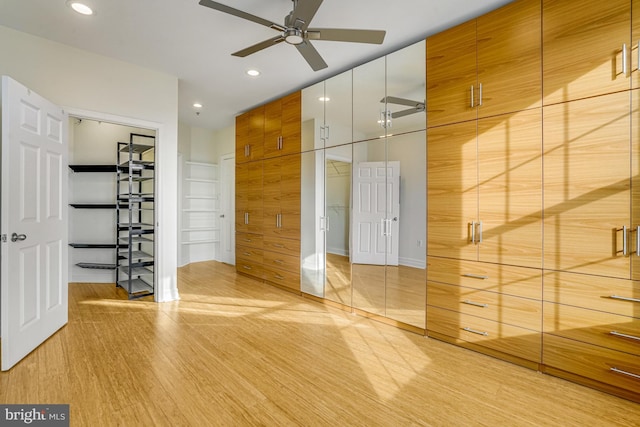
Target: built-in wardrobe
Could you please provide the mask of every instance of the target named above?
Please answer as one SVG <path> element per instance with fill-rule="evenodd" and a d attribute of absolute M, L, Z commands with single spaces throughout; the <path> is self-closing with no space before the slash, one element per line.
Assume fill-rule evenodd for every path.
<path fill-rule="evenodd" d="M 517 0 L 505 6 L 292 94 L 300 99 L 297 153 L 278 155 L 280 168 L 266 167 L 263 145 L 267 143 L 267 105 L 241 115 L 237 121 L 237 270 L 314 299 L 419 333 L 640 402 L 640 169 L 638 112 L 640 51 L 640 3 L 633 1 L 587 1 Z M 287 247 L 290 258 L 276 257 L 282 280 L 266 277 L 265 230 L 282 222 L 273 201 L 296 201 L 288 209 L 300 223 L 278 243 Z M 268 139 L 278 149 L 286 139 L 283 133 Z M 281 110 L 280 123 L 292 117 Z M 283 174 L 282 164 L 292 166 Z"/>

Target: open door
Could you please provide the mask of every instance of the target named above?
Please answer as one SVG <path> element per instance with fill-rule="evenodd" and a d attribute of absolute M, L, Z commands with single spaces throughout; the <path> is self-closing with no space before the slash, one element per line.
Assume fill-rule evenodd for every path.
<path fill-rule="evenodd" d="M 1 370 L 8 370 L 68 322 L 67 212 L 68 116 L 63 110 L 7 76 L 2 76 L 2 135 L 0 232 L 2 240 L 0 244 L 0 294 Z"/>

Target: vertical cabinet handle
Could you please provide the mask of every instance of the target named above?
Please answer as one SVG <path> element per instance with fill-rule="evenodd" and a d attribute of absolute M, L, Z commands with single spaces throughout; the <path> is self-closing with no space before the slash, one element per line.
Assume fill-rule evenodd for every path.
<path fill-rule="evenodd" d="M 625 76 L 628 76 L 628 65 L 627 46 L 625 42 L 622 46 L 622 71 Z"/>
<path fill-rule="evenodd" d="M 479 101 L 478 106 L 482 106 L 483 100 L 483 86 L 481 82 L 479 85 Z"/>
<path fill-rule="evenodd" d="M 326 132 L 325 138 L 328 140 L 330 137 L 330 128 L 331 127 L 327 126 L 324 128 L 326 129 L 325 134 Z"/>
<path fill-rule="evenodd" d="M 470 101 L 471 99 L 470 106 L 472 108 L 474 108 L 475 104 L 474 93 L 474 87 L 472 84 L 470 87 Z"/>
<path fill-rule="evenodd" d="M 627 256 L 628 254 L 628 230 L 627 226 L 623 226 L 622 229 L 623 236 L 622 239 L 622 246 L 623 246 L 622 250 L 623 256 Z"/>
<path fill-rule="evenodd" d="M 244 214 L 244 221 L 245 225 L 248 225 L 249 223 L 249 214 L 250 213 L 246 212 Z"/>
<path fill-rule="evenodd" d="M 473 222 L 469 223 L 470 231 L 470 241 L 475 244 L 475 239 L 476 223 L 475 221 L 471 221 Z"/>
<path fill-rule="evenodd" d="M 476 224 L 478 224 L 478 232 L 477 234 L 478 238 L 478 243 L 482 243 L 483 239 L 483 223 L 484 222 L 480 221 Z"/>

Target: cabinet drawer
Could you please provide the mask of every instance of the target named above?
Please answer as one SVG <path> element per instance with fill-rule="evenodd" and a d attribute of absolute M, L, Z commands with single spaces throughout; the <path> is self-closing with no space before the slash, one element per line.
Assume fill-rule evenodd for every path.
<path fill-rule="evenodd" d="M 275 236 L 264 236 L 264 249 L 266 250 L 294 256 L 300 256 L 300 241 L 298 240 L 282 238 Z"/>
<path fill-rule="evenodd" d="M 534 299 L 542 299 L 542 271 L 537 269 L 452 259 L 428 257 L 427 279 L 431 281 L 480 289 Z"/>
<path fill-rule="evenodd" d="M 236 233 L 236 245 L 244 246 L 259 249 L 263 249 L 263 236 L 259 234 L 243 233 Z"/>
<path fill-rule="evenodd" d="M 531 361 L 540 362 L 541 333 L 526 329 L 452 311 L 429 306 L 427 310 L 427 329 L 436 332 L 495 350 Z"/>
<path fill-rule="evenodd" d="M 570 305 L 622 315 L 640 318 L 640 283 L 629 280 L 562 272 L 544 272 L 544 300 L 552 302 Z"/>
<path fill-rule="evenodd" d="M 279 269 L 271 266 L 264 266 L 264 280 L 298 291 L 300 291 L 300 275 L 299 270 L 297 273 Z"/>
<path fill-rule="evenodd" d="M 264 275 L 263 270 L 262 264 L 259 263 L 244 261 L 239 258 L 236 262 L 236 270 L 238 273 L 242 273 L 262 280 Z"/>
<path fill-rule="evenodd" d="M 631 391 L 635 393 L 640 393 L 640 357 L 633 355 L 577 341 L 546 334 L 544 335 L 543 363 L 546 365 Z M 627 373 L 617 372 L 618 369 Z"/>
<path fill-rule="evenodd" d="M 429 305 L 456 311 L 464 314 L 478 316 L 486 319 L 540 331 L 542 324 L 542 302 L 513 296 L 452 285 L 442 284 L 434 282 L 427 282 L 427 301 Z"/>
<path fill-rule="evenodd" d="M 276 269 L 280 269 L 292 272 L 300 272 L 300 260 L 299 256 L 286 255 L 284 254 L 268 251 L 264 251 L 263 262 L 264 266 L 268 266 Z"/>
<path fill-rule="evenodd" d="M 640 356 L 640 319 L 603 312 L 545 302 L 544 307 L 544 332 L 604 347 L 634 354 Z"/>
<path fill-rule="evenodd" d="M 257 249 L 249 247 L 237 246 L 236 251 L 236 259 L 239 260 L 250 263 L 254 263 L 261 264 L 263 263 L 263 249 Z"/>

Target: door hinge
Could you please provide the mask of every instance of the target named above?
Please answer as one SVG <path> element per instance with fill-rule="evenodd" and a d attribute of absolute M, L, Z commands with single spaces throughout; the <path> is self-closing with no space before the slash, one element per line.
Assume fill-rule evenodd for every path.
<path fill-rule="evenodd" d="M 0 236 L 0 240 L 3 242 L 7 242 L 7 235 L 5 234 L 1 234 Z"/>

